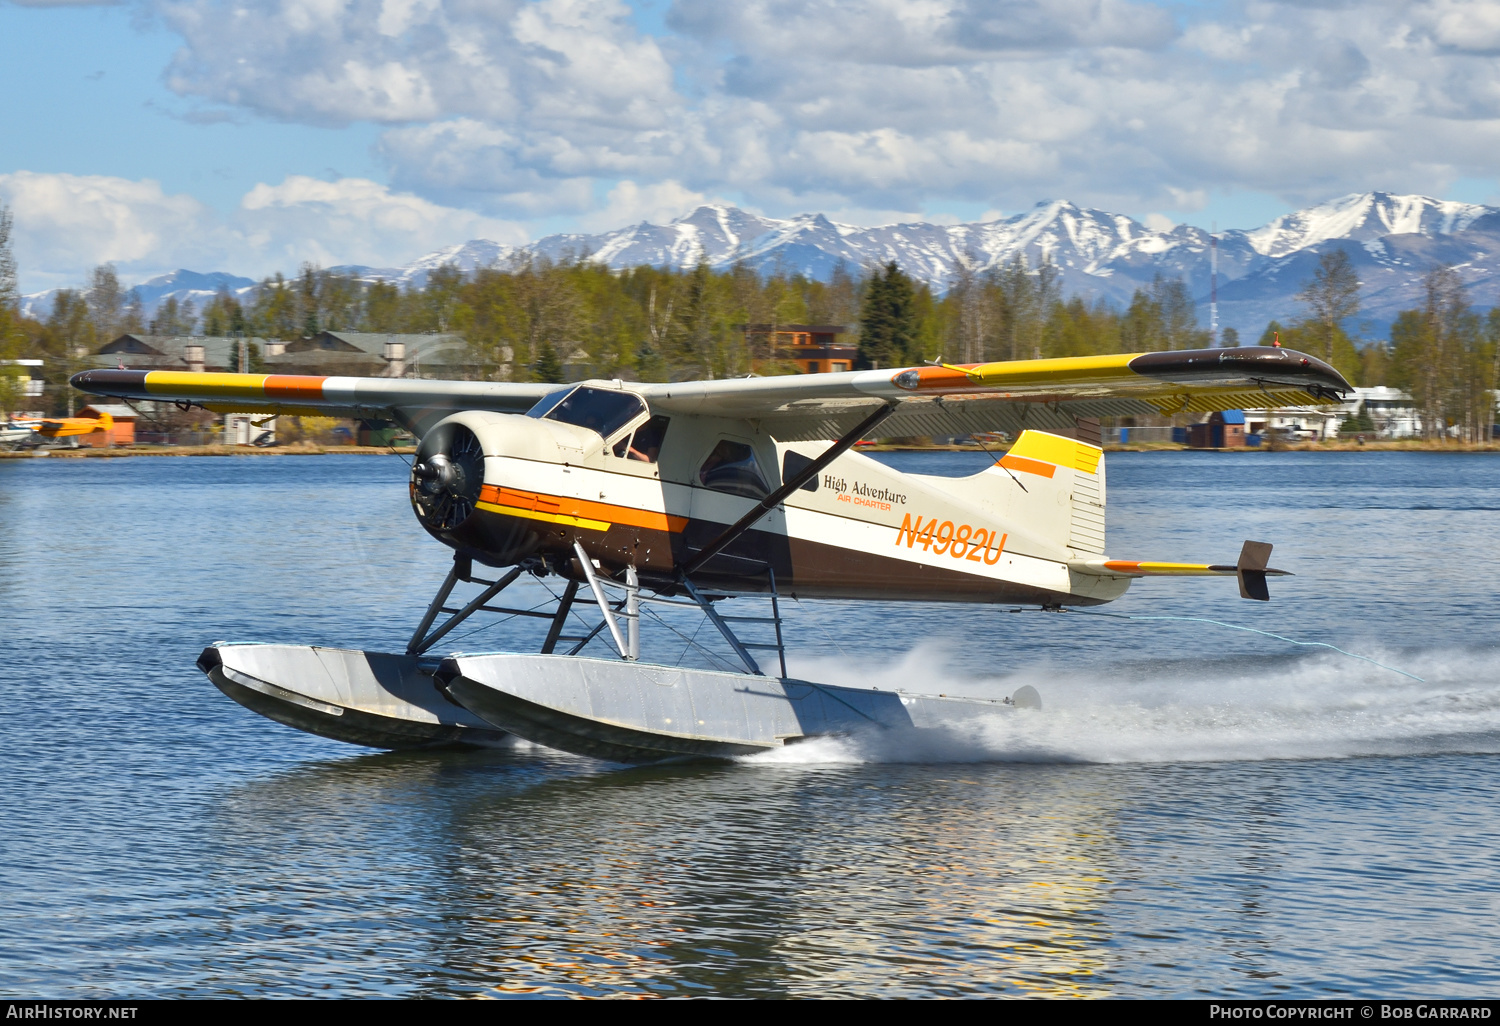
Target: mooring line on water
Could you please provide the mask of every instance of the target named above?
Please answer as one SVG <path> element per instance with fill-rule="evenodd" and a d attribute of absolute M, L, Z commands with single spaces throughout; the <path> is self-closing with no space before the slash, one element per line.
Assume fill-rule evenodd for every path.
<path fill-rule="evenodd" d="M 1416 681 L 1425 683 L 1425 679 L 1409 672 L 1383 663 L 1373 658 L 1348 651 L 1328 643 L 1296 640 L 1276 633 L 1255 628 L 1202 617 L 1170 616 L 1161 615 L 1147 616 L 1079 610 L 1066 610 L 1081 615 L 1095 616 L 1142 621 L 1175 621 L 1208 623 L 1227 628 L 1259 634 L 1299 646 L 1327 648 L 1343 655 L 1368 662 L 1381 668 L 1400 674 Z"/>

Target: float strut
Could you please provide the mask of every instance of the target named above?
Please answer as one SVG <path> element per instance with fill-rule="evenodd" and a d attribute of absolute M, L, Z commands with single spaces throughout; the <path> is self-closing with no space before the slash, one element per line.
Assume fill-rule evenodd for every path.
<path fill-rule="evenodd" d="M 758 676 L 765 676 L 754 658 L 725 621 L 712 606 L 711 602 L 699 592 L 690 580 L 684 579 L 683 583 L 690 596 L 696 601 L 710 621 L 716 627 L 750 672 Z"/>
<path fill-rule="evenodd" d="M 575 581 L 569 581 L 562 596 L 541 650 L 541 654 L 553 654 L 579 589 L 579 584 Z"/>
<path fill-rule="evenodd" d="M 423 650 L 420 646 L 425 634 L 430 628 L 459 580 L 467 580 L 472 572 L 472 560 L 459 554 L 455 553 L 453 565 L 421 620 L 406 649 L 406 654 L 413 655 Z"/>
<path fill-rule="evenodd" d="M 621 631 L 618 623 L 589 557 L 579 541 L 574 540 L 574 549 L 579 562 L 617 648 L 622 657 L 628 660 L 632 658 L 629 647 Z"/>

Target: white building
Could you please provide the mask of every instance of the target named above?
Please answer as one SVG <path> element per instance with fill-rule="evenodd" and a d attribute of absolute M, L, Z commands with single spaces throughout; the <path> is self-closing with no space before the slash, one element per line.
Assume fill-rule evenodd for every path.
<path fill-rule="evenodd" d="M 225 444 L 232 445 L 274 444 L 276 437 L 276 417 L 267 418 L 264 414 L 227 414 L 224 418 L 223 440 Z"/>
<path fill-rule="evenodd" d="M 1270 435 L 1299 440 L 1326 440 L 1336 437 L 1343 422 L 1357 415 L 1362 404 L 1375 424 L 1374 436 L 1378 438 L 1404 438 L 1422 435 L 1421 414 L 1415 409 L 1412 397 L 1404 391 L 1385 386 L 1365 388 L 1355 388 L 1354 393 L 1347 402 L 1334 406 L 1245 410 L 1248 431 L 1253 434 Z"/>

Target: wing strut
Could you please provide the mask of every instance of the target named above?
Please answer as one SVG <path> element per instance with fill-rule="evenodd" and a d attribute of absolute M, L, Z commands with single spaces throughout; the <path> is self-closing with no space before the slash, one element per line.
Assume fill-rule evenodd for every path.
<path fill-rule="evenodd" d="M 699 569 L 803 485 L 814 478 L 823 469 L 848 450 L 871 430 L 890 416 L 896 409 L 896 403 L 889 403 L 881 406 L 838 440 L 820 456 L 786 479 L 782 485 L 765 497 L 749 512 L 679 567 L 677 574 L 678 580 L 684 580 Z"/>

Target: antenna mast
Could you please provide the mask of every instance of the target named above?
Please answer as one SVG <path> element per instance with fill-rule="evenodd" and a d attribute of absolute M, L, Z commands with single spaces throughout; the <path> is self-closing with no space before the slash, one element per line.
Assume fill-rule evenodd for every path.
<path fill-rule="evenodd" d="M 1216 349 L 1219 345 L 1219 335 L 1217 301 L 1217 245 L 1216 222 L 1211 222 L 1211 288 L 1210 311 L 1210 346 Z"/>

